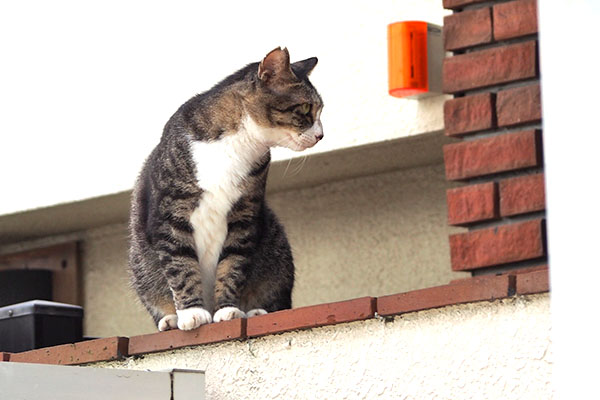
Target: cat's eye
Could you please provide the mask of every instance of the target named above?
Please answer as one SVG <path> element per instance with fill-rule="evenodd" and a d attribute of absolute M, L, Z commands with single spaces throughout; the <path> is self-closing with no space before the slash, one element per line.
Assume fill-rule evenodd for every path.
<path fill-rule="evenodd" d="M 307 103 L 303 103 L 297 107 L 297 111 L 302 114 L 305 115 L 306 115 L 310 112 L 311 108 L 311 104 Z"/>

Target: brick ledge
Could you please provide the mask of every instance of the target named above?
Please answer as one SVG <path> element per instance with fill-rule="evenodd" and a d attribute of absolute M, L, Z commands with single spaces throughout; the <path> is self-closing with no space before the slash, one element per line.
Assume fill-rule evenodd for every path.
<path fill-rule="evenodd" d="M 16 362 L 46 364 L 65 365 L 75 365 L 101 361 L 109 361 L 123 358 L 128 355 L 128 343 L 129 339 L 125 337 L 111 337 L 107 338 L 97 339 L 92 340 L 43 348 L 17 353 L 9 354 L 9 361 Z"/>
<path fill-rule="evenodd" d="M 550 289 L 547 265 L 494 276 L 481 276 L 456 280 L 445 285 L 375 298 L 365 297 L 349 300 L 303 307 L 280 311 L 247 319 L 241 319 L 205 325 L 193 331 L 174 330 L 130 337 L 112 337 L 56 346 L 17 353 L 0 352 L 0 361 L 70 365 L 75 365 L 120 359 L 131 356 L 164 351 L 190 346 L 207 344 L 233 340 L 238 340 L 290 331 L 364 320 L 380 316 L 391 316 L 459 304 L 483 301 L 490 301 L 514 296 L 548 292 Z"/>

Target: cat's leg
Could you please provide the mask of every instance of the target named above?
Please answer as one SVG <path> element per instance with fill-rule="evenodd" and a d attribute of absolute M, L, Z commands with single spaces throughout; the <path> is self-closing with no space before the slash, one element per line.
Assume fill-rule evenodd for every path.
<path fill-rule="evenodd" d="M 247 282 L 250 262 L 252 256 L 256 249 L 259 236 L 258 231 L 259 227 L 258 220 L 248 217 L 259 213 L 263 197 L 250 193 L 238 201 L 232 208 L 228 216 L 227 235 L 225 239 L 216 271 L 215 288 L 215 313 L 213 319 L 216 322 L 246 317 L 245 312 L 241 308 L 241 302 L 242 292 Z M 262 174 L 266 173 L 267 168 L 261 168 Z"/>
<path fill-rule="evenodd" d="M 291 308 L 292 302 L 292 292 L 294 280 L 294 266 L 291 250 L 283 229 L 269 208 L 265 206 L 262 234 L 262 238 L 255 250 L 252 257 L 251 267 L 242 294 L 242 309 L 246 311 L 248 317 L 266 314 L 266 313 Z"/>
<path fill-rule="evenodd" d="M 176 321 L 177 327 L 182 330 L 190 330 L 213 321 L 211 313 L 205 309 L 202 288 L 202 275 L 200 271 L 194 246 L 178 240 L 176 236 L 170 235 L 157 243 L 159 248 L 158 254 L 170 289 L 171 290 L 176 311 Z M 164 323 L 173 324 L 175 319 L 171 317 Z"/>
<path fill-rule="evenodd" d="M 229 254 L 222 259 L 217 266 L 215 286 L 215 293 L 216 311 L 213 318 L 214 322 L 224 321 L 239 318 L 243 318 L 247 315 L 240 309 L 240 302 L 241 288 L 245 280 L 245 271 L 248 261 L 245 256 L 237 254 Z"/>
<path fill-rule="evenodd" d="M 132 282 L 139 296 L 141 302 L 146 308 L 152 317 L 159 331 L 163 331 L 177 328 L 177 318 L 175 306 L 173 302 L 172 293 L 169 287 L 163 272 L 157 266 L 159 263 L 156 253 L 152 250 L 144 243 L 142 252 L 137 252 L 138 249 L 134 249 L 130 263 L 132 270 Z M 147 266 L 155 266 L 154 269 Z M 143 259 L 139 254 L 143 254 Z"/>

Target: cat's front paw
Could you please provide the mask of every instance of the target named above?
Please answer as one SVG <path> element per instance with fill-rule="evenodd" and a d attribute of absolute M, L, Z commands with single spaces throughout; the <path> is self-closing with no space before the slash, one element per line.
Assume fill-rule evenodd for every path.
<path fill-rule="evenodd" d="M 230 307 L 224 307 L 215 312 L 213 320 L 214 322 L 218 322 L 231 320 L 237 318 L 242 318 L 246 317 L 246 314 L 238 308 L 229 306 Z"/>
<path fill-rule="evenodd" d="M 158 323 L 158 330 L 160 331 L 164 331 L 177 328 L 178 319 L 177 315 L 173 314 L 168 314 L 161 318 L 161 319 Z"/>
<path fill-rule="evenodd" d="M 193 307 L 181 310 L 177 310 L 177 327 L 181 330 L 191 330 L 197 328 L 202 325 L 212 322 L 212 318 L 210 312 L 200 307 Z"/>
<path fill-rule="evenodd" d="M 264 315 L 268 313 L 266 310 L 262 309 L 252 309 L 246 313 L 247 318 L 253 317 L 255 316 Z"/>

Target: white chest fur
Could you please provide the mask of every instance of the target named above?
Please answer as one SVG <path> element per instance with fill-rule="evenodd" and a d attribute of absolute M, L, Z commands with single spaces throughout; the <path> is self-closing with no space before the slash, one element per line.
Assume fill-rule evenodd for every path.
<path fill-rule="evenodd" d="M 194 239 L 202 276 L 205 307 L 209 310 L 214 310 L 214 286 L 217 264 L 227 233 L 227 216 L 232 206 L 242 196 L 241 185 L 256 163 L 268 148 L 256 141 L 251 132 L 243 128 L 237 132 L 224 135 L 221 139 L 210 142 L 193 141 L 191 145 L 193 158 L 196 164 L 198 185 L 204 190 L 198 205 L 191 215 L 191 223 L 194 230 Z"/>

